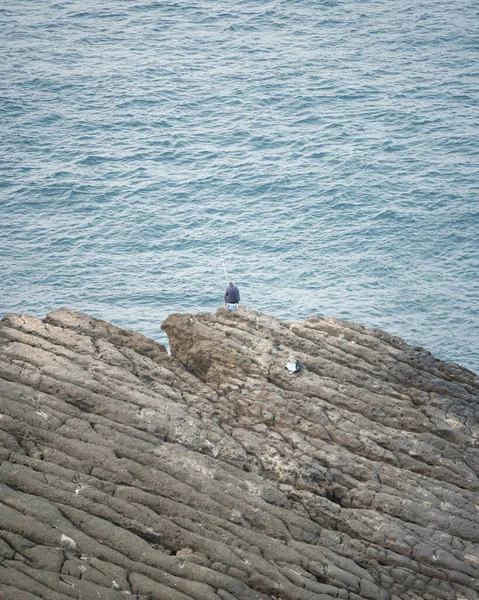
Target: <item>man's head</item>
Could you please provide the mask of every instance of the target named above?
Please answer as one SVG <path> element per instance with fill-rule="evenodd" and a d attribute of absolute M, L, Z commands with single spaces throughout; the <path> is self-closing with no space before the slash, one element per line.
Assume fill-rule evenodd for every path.
<path fill-rule="evenodd" d="M 232 281 L 230 281 L 229 284 L 230 287 L 233 287 L 234 286 L 234 282 Z"/>

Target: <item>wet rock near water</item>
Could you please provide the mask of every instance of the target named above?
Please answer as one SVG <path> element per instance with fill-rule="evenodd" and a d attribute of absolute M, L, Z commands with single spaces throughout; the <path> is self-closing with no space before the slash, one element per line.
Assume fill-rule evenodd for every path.
<path fill-rule="evenodd" d="M 423 348 L 413 347 L 385 332 L 329 318 L 314 317 L 302 322 L 285 322 L 242 307 L 233 313 L 221 308 L 213 315 L 172 315 L 163 323 L 172 351 L 140 335 L 67 309 L 56 310 L 42 320 L 23 315 L 5 315 L 0 324 L 0 598 L 7 600 L 63 599 L 212 600 L 316 600 L 479 599 L 479 383 L 476 375 L 460 366 L 439 361 Z"/>

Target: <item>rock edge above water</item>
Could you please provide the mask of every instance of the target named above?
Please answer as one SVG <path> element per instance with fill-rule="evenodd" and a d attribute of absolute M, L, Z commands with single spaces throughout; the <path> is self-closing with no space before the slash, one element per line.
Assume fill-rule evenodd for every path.
<path fill-rule="evenodd" d="M 122 599 L 194 600 L 467 599 L 479 599 L 479 380 L 473 372 L 435 359 L 430 353 L 385 332 L 334 319 L 315 317 L 302 322 L 287 322 L 244 308 L 232 313 L 221 307 L 214 315 L 171 315 L 162 325 L 169 338 L 172 352 L 143 336 L 64 308 L 51 312 L 44 320 L 9 313 L 0 322 L 0 598 L 5 600 Z M 296 373 L 284 368 L 290 361 L 302 366 Z"/>

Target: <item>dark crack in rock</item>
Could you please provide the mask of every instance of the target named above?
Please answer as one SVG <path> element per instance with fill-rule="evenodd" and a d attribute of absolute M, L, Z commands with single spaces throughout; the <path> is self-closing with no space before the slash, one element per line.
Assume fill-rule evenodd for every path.
<path fill-rule="evenodd" d="M 215 315 L 172 315 L 162 324 L 171 343 L 172 355 L 151 339 L 65 308 L 50 313 L 43 321 L 23 315 L 6 315 L 0 323 L 0 599 L 5 600 L 123 599 L 150 600 L 318 600 L 479 599 L 479 425 L 479 381 L 475 374 L 455 364 L 448 364 L 388 333 L 329 318 L 314 317 L 303 322 L 286 322 L 241 307 L 233 314 L 220 307 Z"/>

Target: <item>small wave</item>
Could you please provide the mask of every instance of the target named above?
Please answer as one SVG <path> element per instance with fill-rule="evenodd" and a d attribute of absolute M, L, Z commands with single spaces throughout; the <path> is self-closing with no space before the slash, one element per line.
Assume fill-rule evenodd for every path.
<path fill-rule="evenodd" d="M 399 220 L 405 217 L 401 217 L 401 216 L 398 212 L 391 209 L 385 209 L 376 214 L 371 216 L 371 220 L 375 221 L 378 220 Z"/>
<path fill-rule="evenodd" d="M 245 23 L 233 23 L 235 24 L 231 24 L 224 29 L 227 31 L 235 31 L 233 32 L 240 31 L 245 31 L 252 32 L 259 31 L 259 27 L 250 23 L 249 24 Z"/>
<path fill-rule="evenodd" d="M 76 161 L 76 164 L 91 166 L 93 166 L 101 164 L 110 161 L 107 157 L 99 155 L 89 155 Z"/>
<path fill-rule="evenodd" d="M 51 114 L 46 116 L 45 116 L 38 120 L 37 123 L 39 125 L 48 125 L 55 124 L 62 120 L 63 118 L 61 115 L 57 114 Z"/>

